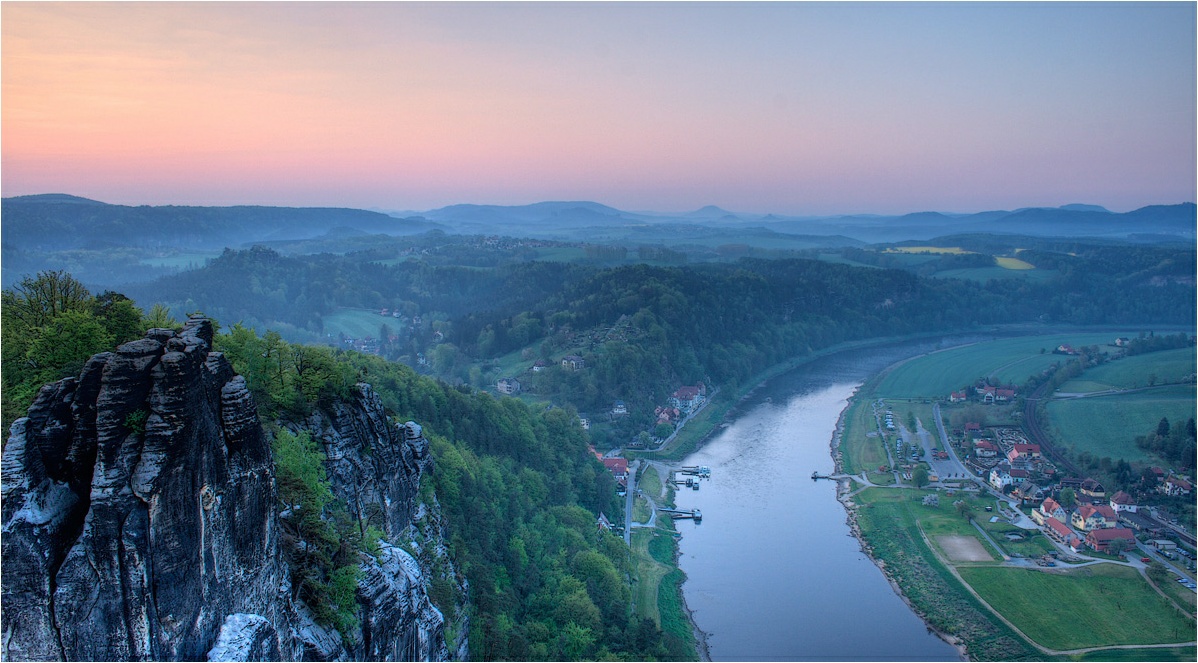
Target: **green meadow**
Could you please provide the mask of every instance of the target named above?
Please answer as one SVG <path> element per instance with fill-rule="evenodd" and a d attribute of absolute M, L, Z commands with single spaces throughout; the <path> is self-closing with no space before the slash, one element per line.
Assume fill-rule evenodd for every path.
<path fill-rule="evenodd" d="M 877 395 L 888 398 L 946 398 L 950 392 L 992 375 L 996 378 L 1014 376 L 1010 381 L 1021 383 L 1030 375 L 1057 361 L 1065 361 L 1069 357 L 1062 355 L 1052 355 L 1051 351 L 1063 343 L 1075 346 L 1108 345 L 1118 336 L 1127 334 L 1112 332 L 1096 333 L 1085 333 L 1024 337 L 997 340 L 935 352 L 900 364 L 886 374 L 876 389 Z"/>
<path fill-rule="evenodd" d="M 1197 414 L 1198 393 L 1194 385 L 1171 385 L 1136 392 L 1103 396 L 1052 400 L 1047 405 L 1048 418 L 1057 438 L 1077 451 L 1087 451 L 1098 457 L 1122 458 L 1131 462 L 1157 462 L 1156 458 L 1135 446 L 1134 437 L 1154 431 L 1161 418 L 1166 416 L 1172 424 L 1181 424 Z"/>
<path fill-rule="evenodd" d="M 1193 640 L 1194 621 L 1178 614 L 1176 608 L 1152 589 L 1135 569 L 1113 564 L 1099 564 L 1080 568 L 1050 572 L 1012 567 L 977 566 L 958 566 L 958 572 L 985 600 L 1036 642 L 1051 649 L 1066 650 L 1115 644 L 1160 644 Z"/>
<path fill-rule="evenodd" d="M 356 309 L 341 309 L 323 318 L 324 333 L 335 335 L 342 333 L 349 337 L 356 338 L 362 338 L 366 336 L 378 337 L 382 325 L 386 325 L 391 328 L 393 332 L 399 332 L 400 326 L 398 319 L 379 315 L 378 310 Z"/>
<path fill-rule="evenodd" d="M 1159 384 L 1180 382 L 1194 374 L 1198 356 L 1198 350 L 1190 347 L 1131 356 L 1114 360 L 1088 370 L 1079 378 L 1065 383 L 1058 391 L 1062 393 L 1085 393 L 1115 389 L 1129 389 L 1147 386 L 1152 383 Z"/>

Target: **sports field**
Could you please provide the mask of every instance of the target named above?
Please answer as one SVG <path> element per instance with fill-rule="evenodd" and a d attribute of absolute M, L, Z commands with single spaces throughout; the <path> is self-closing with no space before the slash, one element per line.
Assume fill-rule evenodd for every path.
<path fill-rule="evenodd" d="M 1066 445 L 1080 451 L 1087 451 L 1098 457 L 1122 458 L 1129 461 L 1155 462 L 1159 460 L 1135 446 L 1134 437 L 1154 431 L 1161 418 L 1166 416 L 1172 424 L 1182 424 L 1189 418 L 1198 416 L 1198 392 L 1193 385 L 1171 385 L 1122 394 L 1057 400 L 1050 401 L 1047 408 L 1050 423 L 1059 439 Z"/>
<path fill-rule="evenodd" d="M 1077 346 L 1108 345 L 1119 335 L 1128 337 L 1129 333 L 1106 332 L 1096 333 L 1061 334 L 996 340 L 937 352 L 913 359 L 896 367 L 883 378 L 875 392 L 883 398 L 943 398 L 953 391 L 974 383 L 981 378 L 991 376 L 1003 382 L 1021 383 L 1030 375 L 1055 362 L 1069 360 L 1068 356 L 1051 354 L 1052 350 L 1062 344 Z"/>

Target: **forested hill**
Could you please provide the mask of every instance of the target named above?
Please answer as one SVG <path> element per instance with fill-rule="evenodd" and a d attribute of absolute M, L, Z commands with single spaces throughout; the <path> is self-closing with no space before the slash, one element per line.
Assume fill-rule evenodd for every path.
<path fill-rule="evenodd" d="M 7 248 L 29 251 L 58 251 L 86 248 L 117 247 L 152 247 L 159 246 L 213 249 L 240 245 L 244 242 L 304 238 L 322 235 L 340 227 L 351 228 L 357 231 L 400 235 L 423 232 L 437 226 L 421 219 L 399 219 L 375 212 L 342 208 L 305 208 L 254 206 L 213 207 L 187 206 L 135 206 L 113 205 L 74 196 L 53 194 L 5 198 L 0 204 L 4 225 L 4 243 Z"/>
<path fill-rule="evenodd" d="M 438 263 L 415 254 L 402 261 L 379 262 L 372 253 L 287 257 L 265 248 L 227 252 L 204 268 L 128 289 L 142 306 L 161 301 L 182 312 L 203 311 L 226 323 L 242 322 L 260 329 L 279 329 L 287 338 L 329 342 L 324 320 L 346 308 L 389 313 L 366 332 L 379 339 L 376 352 L 453 381 L 486 388 L 499 378 L 527 371 L 538 358 L 553 366 L 572 353 L 585 358 L 587 371 L 547 370 L 524 382 L 541 399 L 586 411 L 607 411 L 615 399 L 629 402 L 633 415 L 620 424 L 633 432 L 651 424 L 652 408 L 680 386 L 701 381 L 717 385 L 742 380 L 779 361 L 848 340 L 1010 323 L 1131 324 L 1192 324 L 1195 316 L 1194 251 L 1174 248 L 1078 245 L 1063 253 L 1047 246 L 1018 254 L 1045 269 L 1050 278 L 979 281 L 921 277 L 911 271 L 869 268 L 809 259 L 757 259 L 678 266 L 653 266 L 643 263 L 604 267 L 594 263 L 516 262 L 484 267 Z M 887 253 L 845 250 L 853 261 L 891 260 Z M 989 256 L 945 256 L 943 260 L 992 260 Z"/>

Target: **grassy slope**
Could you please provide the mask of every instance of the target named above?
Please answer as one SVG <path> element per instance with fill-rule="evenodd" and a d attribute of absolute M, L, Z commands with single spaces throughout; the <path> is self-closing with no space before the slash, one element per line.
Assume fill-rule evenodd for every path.
<path fill-rule="evenodd" d="M 1103 564 L 1051 573 L 1028 569 L 989 567 L 960 567 L 959 572 L 979 594 L 1038 643 L 1050 648 L 1062 650 L 1117 644 L 1162 644 L 1187 639 L 1193 635 L 1193 622 L 1178 615 L 1173 607 L 1150 587 L 1134 569 L 1111 564 Z"/>
<path fill-rule="evenodd" d="M 1041 349 L 1045 350 L 1043 360 L 1049 364 L 1051 350 L 1061 344 L 1069 344 L 1077 346 L 1110 344 L 1116 336 L 1128 333 L 1105 332 L 1101 333 L 1083 333 L 1011 338 L 941 351 L 904 363 L 888 373 L 877 388 L 877 396 L 897 398 L 944 398 L 951 392 L 1013 364 L 1021 364 L 1027 369 L 1023 376 L 1033 373 L 1035 364 L 1024 364 L 1042 356 Z M 1057 356 L 1055 360 L 1064 360 L 1065 356 Z"/>
<path fill-rule="evenodd" d="M 1184 423 L 1186 419 L 1196 416 L 1196 400 L 1198 393 L 1192 384 L 1156 388 L 1142 392 L 1088 398 L 1050 401 L 1047 408 L 1050 422 L 1055 429 L 1058 439 L 1078 450 L 1088 451 L 1096 456 L 1142 462 L 1163 462 L 1135 446 L 1133 438 L 1153 432 L 1162 416 L 1167 417 L 1171 423 Z"/>
<path fill-rule="evenodd" d="M 345 308 L 323 318 L 324 333 L 335 335 L 342 333 L 351 338 L 362 338 L 366 336 L 378 337 L 381 325 L 385 324 L 397 332 L 400 328 L 399 321 L 395 318 L 380 316 L 376 310 L 358 309 L 351 309 Z"/>
<path fill-rule="evenodd" d="M 1062 385 L 1059 391 L 1065 393 L 1086 393 L 1111 389 L 1127 389 L 1148 386 L 1151 378 L 1155 375 L 1157 385 L 1169 382 L 1179 382 L 1187 376 L 1193 375 L 1198 358 L 1198 351 L 1193 347 L 1176 349 L 1127 357 L 1112 361 L 1086 371 L 1082 379 L 1072 380 Z"/>

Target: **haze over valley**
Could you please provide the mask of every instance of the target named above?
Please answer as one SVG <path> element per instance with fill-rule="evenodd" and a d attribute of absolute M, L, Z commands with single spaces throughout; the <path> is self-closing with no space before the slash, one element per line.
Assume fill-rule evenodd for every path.
<path fill-rule="evenodd" d="M 3 440 L 0 624 L 3 660 L 1196 660 L 1195 485 L 1198 433 L 1198 98 L 1194 3 L 3 3 L 0 159 L 0 422 Z"/>

